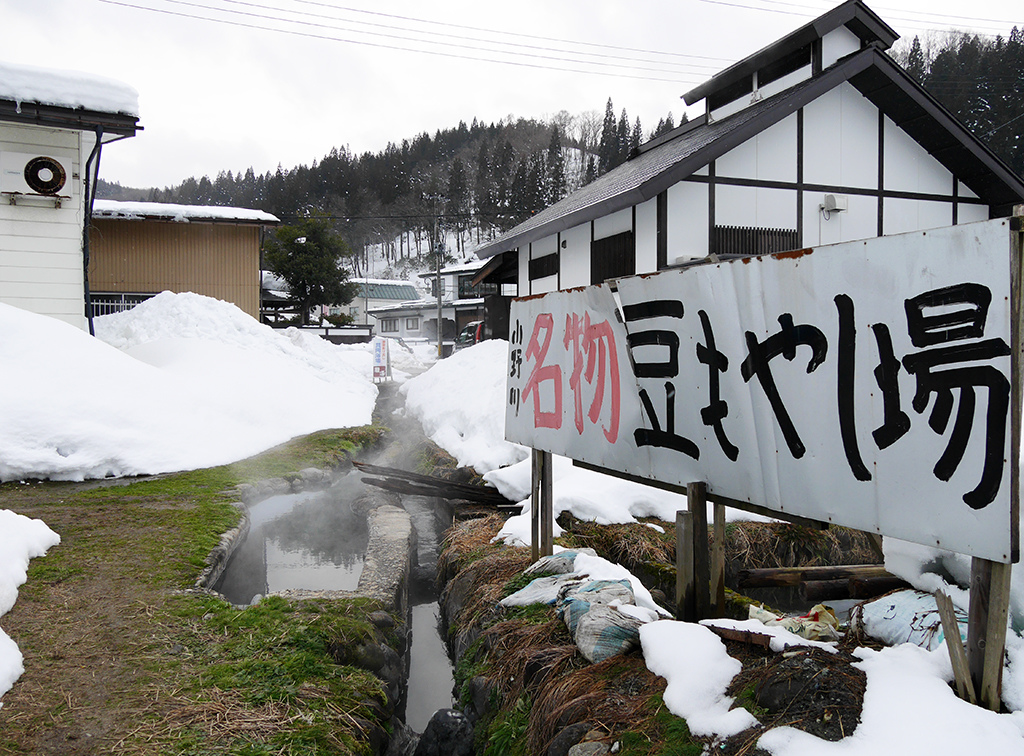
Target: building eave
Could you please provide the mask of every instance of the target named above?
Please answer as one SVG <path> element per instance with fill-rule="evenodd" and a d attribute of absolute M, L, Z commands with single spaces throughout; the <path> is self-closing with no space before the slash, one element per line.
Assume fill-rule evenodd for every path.
<path fill-rule="evenodd" d="M 119 113 L 112 113 L 76 108 L 69 108 L 30 102 L 16 102 L 12 100 L 0 99 L 0 121 L 69 130 L 94 132 L 101 127 L 104 134 L 111 134 L 121 136 L 133 136 L 143 129 L 137 116 Z"/>

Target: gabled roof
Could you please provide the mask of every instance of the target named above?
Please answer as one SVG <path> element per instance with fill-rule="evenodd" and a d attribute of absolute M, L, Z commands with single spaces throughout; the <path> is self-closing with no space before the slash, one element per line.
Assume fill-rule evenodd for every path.
<path fill-rule="evenodd" d="M 726 118 L 709 122 L 704 116 L 645 146 L 635 157 L 476 250 L 478 257 L 487 258 L 623 209 L 645 202 L 844 82 L 850 83 L 987 203 L 1008 214 L 1013 204 L 1024 201 L 1024 181 L 973 135 L 875 43 L 843 59 L 818 74 L 774 96 L 751 105 Z"/>
<path fill-rule="evenodd" d="M 683 95 L 684 102 L 690 105 L 752 75 L 767 64 L 778 60 L 823 37 L 841 26 L 845 26 L 860 38 L 862 47 L 876 44 L 887 50 L 900 36 L 878 16 L 859 0 L 849 0 L 802 27 L 720 72 L 706 82 Z"/>
<path fill-rule="evenodd" d="M 58 128 L 93 131 L 100 127 L 108 134 L 131 136 L 143 128 L 139 124 L 138 91 L 126 84 L 109 78 L 73 71 L 66 71 L 11 64 L 0 62 L 0 120 Z"/>

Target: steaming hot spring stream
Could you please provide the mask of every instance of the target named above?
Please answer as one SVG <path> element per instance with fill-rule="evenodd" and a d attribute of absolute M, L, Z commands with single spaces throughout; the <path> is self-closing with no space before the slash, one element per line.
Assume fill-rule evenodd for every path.
<path fill-rule="evenodd" d="M 214 588 L 233 604 L 246 606 L 271 593 L 291 589 L 356 591 L 363 567 L 368 537 L 366 518 L 353 512 L 351 505 L 364 488 L 354 472 L 326 491 L 278 495 L 249 506 L 250 531 L 243 542 L 238 546 Z M 430 574 L 431 580 L 414 581 L 410 588 L 411 620 L 411 648 L 405 723 L 421 733 L 435 710 L 452 706 L 453 671 L 439 627 L 439 610 L 432 580 L 438 549 L 438 525 L 434 515 L 435 501 L 424 497 L 402 496 L 402 502 L 416 530 L 419 566 Z"/>

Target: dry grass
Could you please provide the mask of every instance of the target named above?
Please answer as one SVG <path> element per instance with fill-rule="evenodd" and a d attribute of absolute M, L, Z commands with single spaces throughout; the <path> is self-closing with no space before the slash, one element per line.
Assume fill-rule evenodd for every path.
<path fill-rule="evenodd" d="M 487 629 L 482 635 L 490 655 L 492 680 L 498 684 L 504 704 L 511 705 L 525 692 L 534 693 L 555 678 L 586 665 L 586 661 L 578 651 L 561 619 L 552 614 L 550 621 L 540 624 L 527 624 L 520 620 L 509 620 L 498 622 Z"/>
<path fill-rule="evenodd" d="M 504 523 L 506 519 L 497 513 L 490 516 L 457 522 L 447 533 L 441 545 L 441 552 L 437 567 L 439 576 L 452 577 L 472 561 L 486 554 L 498 551 L 502 547 L 491 542 Z"/>
<path fill-rule="evenodd" d="M 558 519 L 559 525 L 566 531 L 561 538 L 562 543 L 575 547 L 590 547 L 610 560 L 627 565 L 657 563 L 673 565 L 675 561 L 675 541 L 674 526 L 660 521 L 651 520 L 666 532 L 660 532 L 642 522 L 634 523 L 603 525 L 578 519 L 564 512 Z"/>
<path fill-rule="evenodd" d="M 213 688 L 204 691 L 202 698 L 193 698 L 172 694 L 165 696 L 160 706 L 160 718 L 135 728 L 113 747 L 114 753 L 129 755 L 150 753 L 168 742 L 200 736 L 206 748 L 250 742 L 259 744 L 264 748 L 259 752 L 285 755 L 294 753 L 294 744 L 284 743 L 272 751 L 271 739 L 295 725 L 312 724 L 314 719 L 328 726 L 327 738 L 335 753 L 350 753 L 351 749 L 340 734 L 360 738 L 365 735 L 363 723 L 330 699 L 330 690 L 312 685 L 304 685 L 299 689 L 295 702 L 271 701 L 258 705 L 247 703 L 240 692 Z M 317 710 L 315 714 L 302 704 L 315 701 Z"/>
<path fill-rule="evenodd" d="M 725 548 L 727 561 L 733 569 L 855 564 L 869 564 L 877 562 L 877 557 L 871 546 L 869 538 L 865 533 L 840 527 L 819 530 L 786 523 L 737 522 L 727 526 Z"/>
<path fill-rule="evenodd" d="M 646 719 L 650 700 L 665 691 L 665 681 L 648 670 L 642 656 L 638 654 L 629 654 L 573 670 L 551 681 L 538 692 L 534 700 L 527 736 L 529 753 L 546 753 L 551 740 L 564 728 L 574 723 L 587 722 L 594 729 L 612 733 L 634 730 Z"/>

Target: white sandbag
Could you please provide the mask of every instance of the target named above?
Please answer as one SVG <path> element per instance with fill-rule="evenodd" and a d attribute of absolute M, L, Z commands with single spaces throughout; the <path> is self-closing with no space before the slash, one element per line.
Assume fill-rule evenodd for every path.
<path fill-rule="evenodd" d="M 570 573 L 574 571 L 574 564 L 576 557 L 580 554 L 586 554 L 590 556 L 598 556 L 592 548 L 582 548 L 580 549 L 569 549 L 550 555 L 542 557 L 523 572 L 528 575 L 546 574 L 550 575 Z"/>
<path fill-rule="evenodd" d="M 500 600 L 499 604 L 506 607 L 521 606 L 536 604 L 554 605 L 559 599 L 563 591 L 580 583 L 582 579 L 570 574 L 536 578 L 523 588 Z"/>
<path fill-rule="evenodd" d="M 909 642 L 928 650 L 937 649 L 944 641 L 944 632 L 935 600 L 931 594 L 911 589 L 895 592 L 861 604 L 854 608 L 850 621 L 867 635 L 890 646 Z M 962 639 L 966 644 L 968 619 L 966 613 L 954 607 L 954 612 Z"/>

